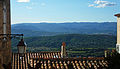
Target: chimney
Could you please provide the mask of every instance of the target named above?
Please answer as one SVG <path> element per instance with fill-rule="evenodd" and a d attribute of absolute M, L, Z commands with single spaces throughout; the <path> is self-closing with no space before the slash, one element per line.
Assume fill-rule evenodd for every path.
<path fill-rule="evenodd" d="M 65 58 L 66 56 L 66 44 L 67 43 L 63 42 L 61 48 L 61 58 Z"/>
<path fill-rule="evenodd" d="M 110 51 L 109 50 L 105 50 L 104 53 L 105 58 L 109 57 L 110 55 Z"/>
<path fill-rule="evenodd" d="M 117 18 L 117 42 L 116 46 L 116 50 L 120 55 L 120 13 L 115 15 Z"/>

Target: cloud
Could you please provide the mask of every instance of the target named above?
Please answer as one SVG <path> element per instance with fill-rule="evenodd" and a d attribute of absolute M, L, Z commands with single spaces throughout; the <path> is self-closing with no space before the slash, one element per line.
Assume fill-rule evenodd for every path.
<path fill-rule="evenodd" d="M 30 0 L 17 0 L 17 2 L 30 2 Z"/>
<path fill-rule="evenodd" d="M 28 9 L 32 9 L 32 7 L 28 6 L 25 7 Z"/>
<path fill-rule="evenodd" d="M 32 3 L 27 6 L 24 6 L 28 9 L 33 9 L 36 4 L 37 3 Z"/>
<path fill-rule="evenodd" d="M 94 4 L 91 4 L 87 7 L 94 7 Z"/>
<path fill-rule="evenodd" d="M 116 3 L 107 1 L 97 0 L 95 1 L 94 2 L 94 3 L 87 6 L 89 7 L 102 8 L 107 7 L 111 7 L 116 5 Z"/>

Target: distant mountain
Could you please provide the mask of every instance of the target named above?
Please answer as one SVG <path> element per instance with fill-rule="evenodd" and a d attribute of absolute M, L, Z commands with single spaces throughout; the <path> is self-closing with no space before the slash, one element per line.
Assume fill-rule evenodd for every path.
<path fill-rule="evenodd" d="M 67 22 L 69 23 L 29 23 L 13 24 L 12 27 L 12 33 L 22 33 L 26 36 L 28 37 L 35 36 L 50 36 L 62 34 L 109 34 L 116 35 L 116 22 L 104 22 L 100 23 L 96 22 L 71 22 L 73 23 Z"/>

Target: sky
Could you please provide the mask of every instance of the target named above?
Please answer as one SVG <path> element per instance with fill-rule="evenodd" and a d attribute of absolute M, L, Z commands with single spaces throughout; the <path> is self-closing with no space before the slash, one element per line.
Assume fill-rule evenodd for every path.
<path fill-rule="evenodd" d="M 114 14 L 120 13 L 120 0 L 11 0 L 11 18 L 12 24 L 25 23 L 38 23 L 42 22 L 55 23 L 72 22 L 116 22 L 117 20 L 115 16 L 114 18 Z"/>

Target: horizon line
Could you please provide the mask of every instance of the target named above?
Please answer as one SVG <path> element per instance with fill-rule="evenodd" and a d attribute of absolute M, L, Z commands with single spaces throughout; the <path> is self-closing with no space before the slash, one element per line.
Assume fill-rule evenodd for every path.
<path fill-rule="evenodd" d="M 11 23 L 12 25 L 15 24 L 20 24 L 33 23 L 60 23 L 58 24 L 63 23 L 86 23 L 84 22 L 93 23 L 99 23 L 110 22 L 108 23 L 116 22 L 114 21 L 104 21 L 100 22 L 94 21 L 90 22 L 92 21 L 84 21 L 78 22 L 80 21 L 76 21 L 70 22 L 72 21 L 64 22 L 50 22 L 45 21 L 41 22 L 21 22 L 15 23 Z"/>

